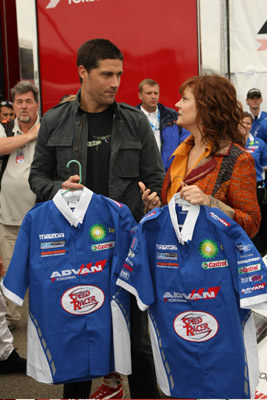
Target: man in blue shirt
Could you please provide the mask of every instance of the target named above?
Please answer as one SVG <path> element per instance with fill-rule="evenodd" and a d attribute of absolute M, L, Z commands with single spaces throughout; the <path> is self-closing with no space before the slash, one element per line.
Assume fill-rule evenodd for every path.
<path fill-rule="evenodd" d="M 258 136 L 254 137 L 250 130 L 252 125 L 253 119 L 250 113 L 244 112 L 242 122 L 243 127 L 242 128 L 246 138 L 246 150 L 253 156 L 255 163 L 256 172 L 257 180 L 257 194 L 258 202 L 260 207 L 262 218 L 260 228 L 257 234 L 252 240 L 260 253 L 264 256 L 267 252 L 267 241 L 266 237 L 267 225 L 267 196 L 266 191 L 265 172 L 267 168 L 267 144 L 260 138 Z"/>
<path fill-rule="evenodd" d="M 260 110 L 260 108 L 263 98 L 262 100 L 262 95 L 260 90 L 256 88 L 253 88 L 248 91 L 246 103 L 248 104 L 250 113 L 253 117 L 253 121 L 252 125 L 251 132 L 254 135 L 260 124 L 267 116 L 266 112 Z"/>

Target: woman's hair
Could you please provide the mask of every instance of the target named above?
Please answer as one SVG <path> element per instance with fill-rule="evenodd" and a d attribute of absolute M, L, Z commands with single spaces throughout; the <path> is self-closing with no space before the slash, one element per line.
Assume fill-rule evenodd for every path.
<path fill-rule="evenodd" d="M 216 74 L 212 75 L 204 75 L 191 77 L 182 84 L 180 88 L 180 92 L 182 96 L 187 87 L 192 88 L 196 103 L 197 111 L 197 125 L 203 133 L 203 141 L 206 143 L 212 143 L 212 152 L 215 152 L 222 147 L 222 144 L 231 141 L 244 147 L 245 141 L 244 136 L 238 131 L 238 126 L 242 118 L 243 111 L 242 104 L 237 100 L 236 91 L 234 87 L 229 80 L 219 75 Z"/>
<path fill-rule="evenodd" d="M 253 115 L 248 112 L 244 112 L 243 111 L 242 116 L 241 123 L 243 119 L 247 117 L 250 118 L 252 124 L 254 120 Z"/>

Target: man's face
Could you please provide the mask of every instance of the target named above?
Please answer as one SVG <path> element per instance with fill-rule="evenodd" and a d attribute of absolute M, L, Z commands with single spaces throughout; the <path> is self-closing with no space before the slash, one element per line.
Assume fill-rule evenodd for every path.
<path fill-rule="evenodd" d="M 148 112 L 153 112 L 156 110 L 158 102 L 159 102 L 159 86 L 157 85 L 150 86 L 152 85 L 144 84 L 142 92 L 139 92 L 138 95 L 139 98 L 142 102 L 142 107 Z"/>
<path fill-rule="evenodd" d="M 13 107 L 17 118 L 20 123 L 26 123 L 26 124 L 35 122 L 37 118 L 39 103 L 35 101 L 33 93 L 30 90 L 29 92 L 22 94 L 15 94 L 15 98 L 13 103 Z"/>
<path fill-rule="evenodd" d="M 247 99 L 246 101 L 251 111 L 254 110 L 255 110 L 255 111 L 260 109 L 260 106 L 262 102 L 262 97 L 260 97 L 257 95 L 253 95 L 252 97 Z"/>
<path fill-rule="evenodd" d="M 100 60 L 97 68 L 92 69 L 89 73 L 83 66 L 79 66 L 78 69 L 79 74 L 82 79 L 81 94 L 81 106 L 91 112 L 101 112 L 114 102 L 116 94 L 120 85 L 121 76 L 123 72 L 122 61 L 118 59 L 106 59 L 104 60 Z"/>
<path fill-rule="evenodd" d="M 1 106 L 0 115 L 0 122 L 1 122 L 7 119 L 13 119 L 15 118 L 15 114 L 14 113 L 13 108 L 8 107 L 4 106 Z"/>

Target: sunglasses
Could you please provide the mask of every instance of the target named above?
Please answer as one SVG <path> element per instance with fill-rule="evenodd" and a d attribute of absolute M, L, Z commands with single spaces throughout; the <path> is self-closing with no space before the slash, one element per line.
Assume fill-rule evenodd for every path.
<path fill-rule="evenodd" d="M 8 101 L 1 101 L 0 104 L 2 106 L 13 107 L 13 106 L 12 102 Z"/>

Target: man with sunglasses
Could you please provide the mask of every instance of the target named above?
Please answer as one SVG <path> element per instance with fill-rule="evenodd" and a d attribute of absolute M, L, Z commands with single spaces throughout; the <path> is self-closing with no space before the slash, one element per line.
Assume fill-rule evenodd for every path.
<path fill-rule="evenodd" d="M 0 103 L 0 122 L 7 120 L 13 119 L 15 118 L 15 114 L 13 108 L 12 102 L 6 100 L 2 100 Z"/>

